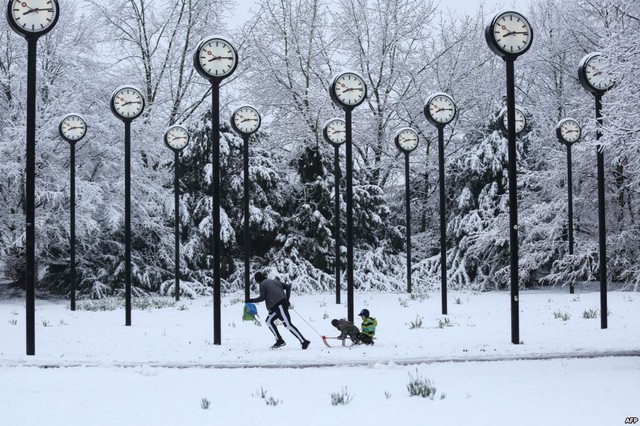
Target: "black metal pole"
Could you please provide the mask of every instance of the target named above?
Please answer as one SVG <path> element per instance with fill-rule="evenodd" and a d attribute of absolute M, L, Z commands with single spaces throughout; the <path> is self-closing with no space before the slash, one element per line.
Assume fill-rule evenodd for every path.
<path fill-rule="evenodd" d="M 220 217 L 220 169 L 219 106 L 219 82 L 212 80 L 212 133 L 211 137 L 212 145 L 212 193 L 213 247 L 213 270 L 214 278 L 213 301 L 214 339 L 214 345 L 221 345 L 221 271 L 220 266 L 221 260 L 220 245 L 220 234 L 221 230 Z"/>
<path fill-rule="evenodd" d="M 335 282 L 336 300 L 336 304 L 341 304 L 341 269 L 340 234 L 340 189 L 339 189 L 341 173 L 340 172 L 339 149 L 339 145 L 334 145 L 334 162 L 335 196 L 334 201 L 335 205 L 334 220 L 335 259 L 335 269 L 336 277 Z"/>
<path fill-rule="evenodd" d="M 37 39 L 28 39 L 27 101 L 26 122 L 27 126 L 26 133 L 26 197 L 25 201 L 26 219 L 26 264 L 25 275 L 26 297 L 26 349 L 27 355 L 35 355 L 35 286 L 37 275 L 35 260 L 35 166 L 36 144 L 36 85 L 37 69 L 36 65 Z"/>
<path fill-rule="evenodd" d="M 573 255 L 574 251 L 574 236 L 573 232 L 574 228 L 573 221 L 573 200 L 572 167 L 572 161 L 571 144 L 567 144 L 567 156 L 568 190 L 568 235 L 569 251 L 569 255 Z M 570 294 L 575 294 L 575 283 L 572 281 L 570 284 Z"/>
<path fill-rule="evenodd" d="M 131 128 L 131 121 L 125 121 L 125 209 L 125 295 L 125 326 L 131 326 L 131 238 Z"/>
<path fill-rule="evenodd" d="M 447 316 L 447 259 L 446 238 L 445 185 L 444 152 L 444 126 L 438 126 L 439 156 L 439 181 L 440 203 L 440 243 L 441 283 L 441 296 L 442 314 Z"/>
<path fill-rule="evenodd" d="M 518 262 L 518 227 L 517 204 L 517 183 L 516 168 L 517 152 L 516 148 L 515 113 L 515 92 L 514 61 L 506 59 L 507 100 L 508 128 L 508 175 L 509 197 L 510 225 L 510 260 L 511 316 L 511 335 L 513 344 L 520 344 L 519 331 L 519 285 Z"/>
<path fill-rule="evenodd" d="M 75 242 L 76 238 L 75 203 L 76 196 L 75 173 L 75 143 L 71 141 L 70 146 L 70 280 L 71 284 L 70 305 L 70 311 L 76 311 L 76 246 Z"/>
<path fill-rule="evenodd" d="M 405 181 L 406 203 L 406 254 L 407 276 L 407 292 L 412 293 L 412 269 L 411 246 L 411 214 L 410 203 L 411 199 L 410 188 L 410 168 L 409 153 L 405 151 Z"/>
<path fill-rule="evenodd" d="M 175 173 L 174 176 L 174 201 L 175 211 L 174 215 L 175 225 L 175 242 L 174 252 L 175 258 L 174 260 L 175 278 L 174 294 L 176 302 L 180 300 L 180 221 L 179 198 L 179 170 L 180 156 L 179 151 L 175 151 L 174 160 Z"/>
<path fill-rule="evenodd" d="M 354 265 L 354 257 L 353 246 L 354 242 L 353 229 L 353 192 L 352 183 L 353 177 L 352 168 L 352 124 L 351 109 L 345 109 L 346 135 L 346 203 L 347 227 L 346 231 L 347 243 L 347 292 L 348 320 L 353 322 L 354 318 Z"/>
<path fill-rule="evenodd" d="M 250 299 L 250 262 L 251 246 L 249 230 L 250 219 L 249 204 L 249 135 L 243 135 L 243 154 L 244 188 L 244 195 L 243 199 L 244 203 L 244 273 L 245 295 L 245 300 Z"/>
<path fill-rule="evenodd" d="M 601 329 L 607 329 L 607 316 L 608 312 L 607 307 L 607 276 L 606 253 L 606 218 L 604 164 L 604 155 L 602 145 L 597 145 L 597 169 L 598 191 L 599 223 L 599 240 L 600 254 L 599 258 L 600 266 L 600 289 L 601 311 Z M 598 129 L 596 136 L 597 141 L 602 137 L 601 129 L 603 124 L 601 95 L 595 95 L 595 101 L 596 117 Z"/>

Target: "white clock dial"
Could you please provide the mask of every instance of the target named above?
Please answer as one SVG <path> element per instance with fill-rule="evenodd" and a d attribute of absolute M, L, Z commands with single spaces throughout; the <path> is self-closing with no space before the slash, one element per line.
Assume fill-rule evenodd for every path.
<path fill-rule="evenodd" d="M 425 113 L 432 123 L 439 125 L 445 125 L 449 123 L 454 119 L 456 112 L 456 108 L 452 99 L 447 94 L 435 94 L 429 98 L 425 109 Z"/>
<path fill-rule="evenodd" d="M 169 127 L 165 133 L 165 144 L 170 148 L 177 151 L 181 150 L 185 148 L 189 142 L 189 135 L 187 130 L 183 126 L 177 125 Z"/>
<path fill-rule="evenodd" d="M 515 130 L 516 134 L 522 132 L 526 124 L 526 119 L 523 111 L 518 108 L 515 108 Z M 508 132 L 508 116 L 507 109 L 503 109 L 502 118 L 503 128 Z"/>
<path fill-rule="evenodd" d="M 233 113 L 232 120 L 233 127 L 237 132 L 245 134 L 251 134 L 257 131 L 261 123 L 261 118 L 257 110 L 250 106 L 242 106 Z"/>
<path fill-rule="evenodd" d="M 35 34 L 45 32 L 51 28 L 56 23 L 59 11 L 57 2 L 52 0 L 11 0 L 9 6 L 10 15 L 9 17 L 13 25 L 22 31 Z"/>
<path fill-rule="evenodd" d="M 348 73 L 344 73 L 338 76 L 334 82 L 333 87 L 333 93 L 338 102 L 342 105 L 348 107 L 354 107 L 363 102 L 366 95 L 366 85 L 360 76 L 354 73 Z"/>
<path fill-rule="evenodd" d="M 566 143 L 573 143 L 579 140 L 581 136 L 581 128 L 579 124 L 576 120 L 569 118 L 559 121 L 557 128 L 557 134 L 562 141 Z"/>
<path fill-rule="evenodd" d="M 235 48 L 226 40 L 219 38 L 212 38 L 202 42 L 197 52 L 197 59 L 201 69 L 207 76 L 221 78 L 228 76 L 235 70 L 237 63 L 237 54 Z"/>
<path fill-rule="evenodd" d="M 613 80 L 609 72 L 608 64 L 602 55 L 599 54 L 593 55 L 584 63 L 584 70 L 586 79 L 590 86 L 599 91 L 605 91 L 609 89 L 613 86 Z"/>
<path fill-rule="evenodd" d="M 492 44 L 503 53 L 507 55 L 516 55 L 524 53 L 531 46 L 533 32 L 528 20 L 518 13 L 509 11 L 496 16 L 487 31 L 491 31 L 490 38 L 491 36 L 490 44 Z"/>
<path fill-rule="evenodd" d="M 112 97 L 112 108 L 115 113 L 122 118 L 127 119 L 133 119 L 137 117 L 142 113 L 145 104 L 143 96 L 137 89 L 130 87 L 124 87 L 117 90 Z"/>
<path fill-rule="evenodd" d="M 328 121 L 325 125 L 323 133 L 326 141 L 330 143 L 336 145 L 340 145 L 346 141 L 346 122 L 341 119 L 336 118 Z"/>
<path fill-rule="evenodd" d="M 405 128 L 399 130 L 396 136 L 396 143 L 398 147 L 402 150 L 406 152 L 411 152 L 417 147 L 418 143 L 418 135 L 413 129 L 409 128 Z"/>
<path fill-rule="evenodd" d="M 60 133 L 63 137 L 65 139 L 70 142 L 74 142 L 78 141 L 84 137 L 86 133 L 87 128 L 86 123 L 83 118 L 78 115 L 74 114 L 69 114 L 62 119 L 59 127 Z"/>

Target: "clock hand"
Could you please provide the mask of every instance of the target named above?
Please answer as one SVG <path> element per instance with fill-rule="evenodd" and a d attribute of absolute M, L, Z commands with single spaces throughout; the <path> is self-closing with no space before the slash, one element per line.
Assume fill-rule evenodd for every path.
<path fill-rule="evenodd" d="M 505 34 L 504 37 L 517 35 L 518 34 L 528 34 L 528 31 L 522 31 L 512 30 L 514 31 L 510 31 Z"/>
<path fill-rule="evenodd" d="M 216 60 L 219 60 L 224 59 L 233 60 L 233 57 L 214 56 L 213 58 L 208 61 L 209 62 Z"/>

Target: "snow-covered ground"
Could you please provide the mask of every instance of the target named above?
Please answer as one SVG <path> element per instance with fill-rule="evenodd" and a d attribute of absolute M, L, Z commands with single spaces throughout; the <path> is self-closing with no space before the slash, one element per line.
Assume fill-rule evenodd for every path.
<path fill-rule="evenodd" d="M 134 309 L 131 327 L 124 327 L 124 310 L 71 312 L 66 301 L 38 299 L 36 303 L 36 356 L 26 356 L 24 299 L 6 297 L 0 301 L 0 425 L 247 425 L 273 423 L 284 425 L 388 425 L 394 421 L 406 425 L 623 425 L 627 417 L 640 417 L 640 293 L 610 291 L 608 295 L 608 330 L 600 329 L 600 292 L 580 289 L 573 296 L 564 288 L 520 291 L 520 345 L 512 345 L 509 294 L 505 292 L 481 293 L 449 292 L 448 315 L 441 315 L 440 295 L 356 294 L 355 309 L 368 308 L 379 323 L 375 346 L 325 348 L 319 335 L 337 336 L 329 320 L 346 316 L 345 295 L 339 306 L 333 294 L 293 296 L 292 320 L 313 344 L 305 351 L 288 331 L 280 327 L 288 346 L 276 351 L 268 348 L 275 341 L 266 327 L 241 320 L 243 294 L 224 296 L 222 312 L 222 345 L 213 345 L 213 314 L 211 298 L 185 299 L 159 309 Z M 410 396 L 407 386 L 414 378 L 423 383 L 429 379 L 436 390 L 434 399 Z M 332 394 L 351 400 L 345 405 L 332 405 Z M 207 409 L 202 408 L 203 398 L 211 403 Z M 593 311 L 598 318 L 583 317 Z M 264 318 L 264 304 L 258 306 Z"/>

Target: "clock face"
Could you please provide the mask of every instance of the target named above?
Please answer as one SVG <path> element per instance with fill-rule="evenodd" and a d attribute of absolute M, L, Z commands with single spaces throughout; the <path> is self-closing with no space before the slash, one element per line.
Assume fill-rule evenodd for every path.
<path fill-rule="evenodd" d="M 403 128 L 405 129 L 400 129 L 396 135 L 395 140 L 397 147 L 401 150 L 407 153 L 413 151 L 417 147 L 418 143 L 418 137 L 417 132 L 410 128 Z"/>
<path fill-rule="evenodd" d="M 526 119 L 523 111 L 516 107 L 515 110 L 515 131 L 517 135 L 522 132 L 526 124 Z M 504 131 L 508 131 L 508 118 L 507 109 L 505 108 L 502 113 L 502 123 Z"/>
<path fill-rule="evenodd" d="M 145 104 L 143 96 L 137 89 L 130 87 L 124 87 L 117 90 L 114 94 L 111 101 L 112 111 L 122 119 L 129 120 L 133 120 L 141 114 L 144 108 Z"/>
<path fill-rule="evenodd" d="M 435 125 L 445 125 L 449 123 L 454 119 L 456 112 L 456 108 L 452 98 L 442 92 L 431 96 L 428 100 L 424 111 L 427 118 Z"/>
<path fill-rule="evenodd" d="M 592 91 L 604 92 L 612 87 L 614 83 L 612 77 L 609 72 L 609 67 L 607 62 L 601 54 L 598 53 L 589 55 L 581 66 L 584 76 L 581 80 L 585 80 L 588 85 L 593 89 Z"/>
<path fill-rule="evenodd" d="M 261 123 L 261 118 L 257 110 L 250 106 L 242 106 L 235 111 L 232 116 L 232 126 L 238 133 L 247 134 L 251 134 L 257 131 Z"/>
<path fill-rule="evenodd" d="M 237 63 L 237 54 L 235 48 L 227 41 L 221 38 L 213 38 L 202 41 L 196 52 L 196 67 L 201 74 L 207 78 L 223 78 L 229 76 L 236 69 Z"/>
<path fill-rule="evenodd" d="M 168 128 L 165 133 L 164 137 L 165 143 L 168 147 L 176 151 L 180 151 L 186 147 L 189 141 L 189 135 L 187 130 L 183 126 L 175 125 Z"/>
<path fill-rule="evenodd" d="M 332 98 L 339 103 L 341 107 L 352 108 L 358 106 L 364 101 L 367 93 L 366 85 L 361 77 L 354 73 L 348 72 L 337 76 L 332 85 Z"/>
<path fill-rule="evenodd" d="M 579 124 L 576 120 L 569 118 L 559 121 L 556 128 L 556 132 L 559 139 L 564 143 L 571 144 L 579 140 L 581 136 L 581 128 Z"/>
<path fill-rule="evenodd" d="M 486 29 L 485 34 L 490 48 L 497 54 L 504 57 L 513 57 L 525 53 L 531 45 L 533 38 L 533 32 L 528 20 L 518 13 L 509 11 L 497 15 Z"/>
<path fill-rule="evenodd" d="M 335 118 L 330 120 L 325 124 L 323 132 L 324 137 L 326 141 L 334 145 L 339 145 L 343 144 L 346 140 L 346 122 L 341 119 Z"/>
<path fill-rule="evenodd" d="M 9 21 L 12 27 L 17 31 L 27 35 L 31 34 L 38 35 L 44 34 L 53 28 L 57 21 L 59 12 L 57 0 L 9 0 Z"/>
<path fill-rule="evenodd" d="M 80 116 L 75 114 L 69 114 L 62 119 L 59 127 L 59 131 L 62 137 L 69 142 L 75 142 L 81 140 L 85 136 L 87 129 L 86 123 L 84 119 Z"/>

